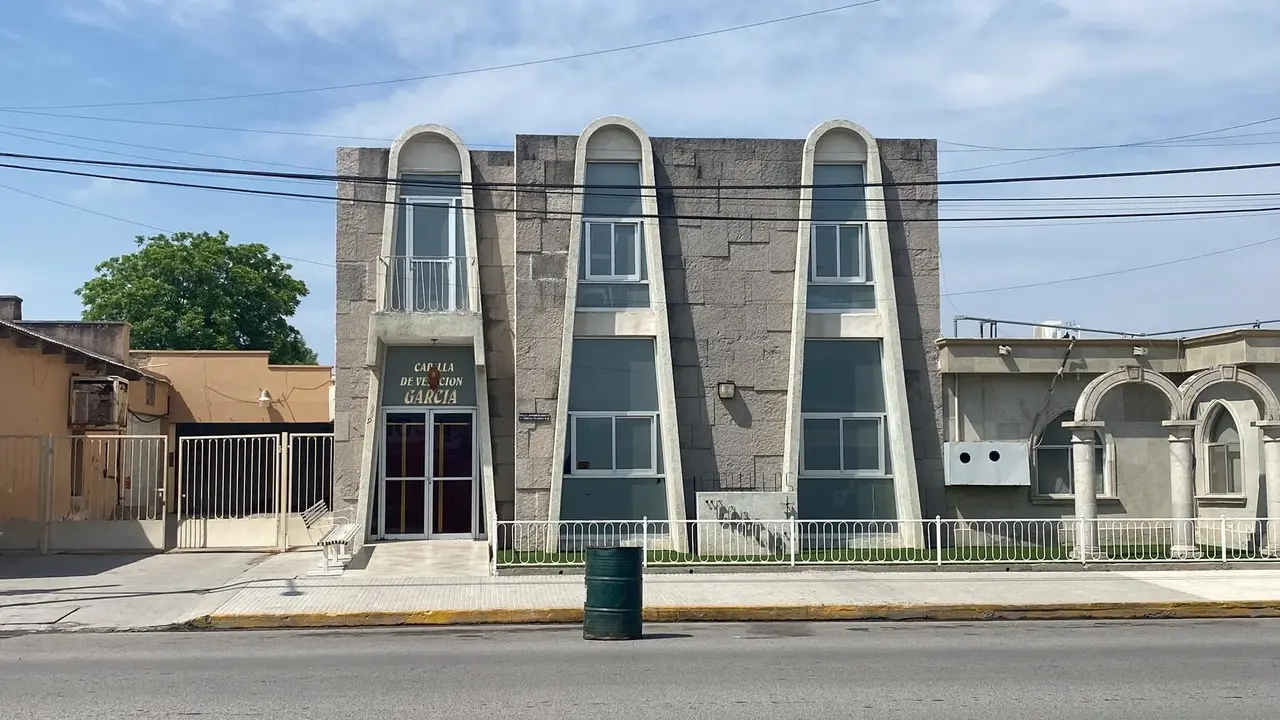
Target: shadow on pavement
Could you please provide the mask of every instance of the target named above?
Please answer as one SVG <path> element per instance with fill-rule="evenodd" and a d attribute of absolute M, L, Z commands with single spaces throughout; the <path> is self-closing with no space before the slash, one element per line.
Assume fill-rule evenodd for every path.
<path fill-rule="evenodd" d="M 153 556 L 153 554 L 55 554 L 51 555 L 0 555 L 0 580 L 83 577 L 96 575 L 123 567 Z"/>

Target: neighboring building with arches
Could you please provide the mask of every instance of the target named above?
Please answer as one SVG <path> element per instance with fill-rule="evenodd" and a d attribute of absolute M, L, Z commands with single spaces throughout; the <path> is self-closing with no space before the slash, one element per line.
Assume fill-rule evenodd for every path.
<path fill-rule="evenodd" d="M 1018 338 L 1014 337 L 950 338 L 939 340 L 944 420 L 943 435 L 948 466 L 946 516 L 973 519 L 1096 517 L 1100 518 L 1241 519 L 1280 517 L 1280 369 L 1280 330 L 1242 329 L 1182 339 L 1103 337 Z M 1194 540 L 1174 524 L 1174 551 L 1194 552 Z M 1001 454 L 998 464 L 985 458 L 994 449 Z M 1280 538 L 1280 532 L 1270 532 L 1271 543 Z M 1092 487 L 1092 497 L 1078 489 Z"/>
<path fill-rule="evenodd" d="M 689 540 L 676 520 L 709 516 L 730 505 L 756 519 L 876 520 L 911 546 L 922 544 L 917 519 L 943 510 L 936 339 L 939 334 L 936 142 L 877 138 L 853 121 L 820 123 L 805 139 L 654 138 L 632 119 L 608 115 L 572 135 L 516 135 L 513 150 L 477 150 L 443 125 L 421 125 L 408 130 L 389 148 L 344 148 L 339 151 L 337 278 L 336 465 L 341 493 L 368 526 L 368 538 L 492 538 L 494 520 L 551 520 L 571 528 L 577 522 L 650 520 L 650 537 L 684 548 Z"/>

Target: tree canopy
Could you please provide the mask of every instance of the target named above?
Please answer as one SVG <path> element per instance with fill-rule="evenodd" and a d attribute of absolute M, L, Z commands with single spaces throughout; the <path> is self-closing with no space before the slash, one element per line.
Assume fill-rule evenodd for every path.
<path fill-rule="evenodd" d="M 189 350 L 270 350 L 272 364 L 314 364 L 317 356 L 289 321 L 309 291 L 305 283 L 289 275 L 292 267 L 262 243 L 232 244 L 227 233 L 179 233 L 137 237 L 138 251 L 105 260 L 95 267 L 96 276 L 76 291 L 84 305 L 83 319 L 93 321 L 128 321 L 131 325 L 131 345 L 138 349 Z"/>

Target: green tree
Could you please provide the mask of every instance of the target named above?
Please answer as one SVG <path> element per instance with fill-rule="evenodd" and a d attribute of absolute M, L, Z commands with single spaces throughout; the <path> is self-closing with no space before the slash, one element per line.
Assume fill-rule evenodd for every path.
<path fill-rule="evenodd" d="M 95 267 L 96 276 L 76 291 L 84 305 L 83 319 L 93 321 L 126 321 L 132 324 L 132 347 L 140 349 L 188 350 L 270 350 L 273 364 L 314 364 L 317 355 L 308 347 L 300 332 L 288 322 L 308 292 L 305 283 L 289 275 L 292 267 L 262 244 L 232 244 L 227 233 L 179 233 L 136 238 L 139 250 L 106 260 Z"/>

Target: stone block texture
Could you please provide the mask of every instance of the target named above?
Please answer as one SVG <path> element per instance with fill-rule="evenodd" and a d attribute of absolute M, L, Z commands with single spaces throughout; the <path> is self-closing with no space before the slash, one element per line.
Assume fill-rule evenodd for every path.
<path fill-rule="evenodd" d="M 803 142 L 798 140 L 762 140 L 653 138 L 658 191 L 662 246 L 672 347 L 672 359 L 686 494 L 733 489 L 782 490 L 782 467 L 796 247 L 794 219 L 798 212 Z M 737 396 L 721 401 L 715 390 L 718 382 L 736 382 Z M 739 189 L 744 185 L 779 185 L 778 190 Z"/>
<path fill-rule="evenodd" d="M 514 177 L 519 187 L 512 198 L 515 216 L 498 222 L 511 222 L 514 234 L 514 324 L 515 412 L 554 413 L 560 390 L 560 371 L 567 281 L 566 268 L 573 198 L 571 189 L 538 187 L 548 185 L 573 185 L 577 136 L 517 135 L 514 153 Z M 554 459 L 554 423 L 519 424 L 514 430 L 514 518 L 524 520 L 545 519 L 548 515 L 552 472 L 559 472 L 563 462 Z"/>
<path fill-rule="evenodd" d="M 929 139 L 879 139 L 890 247 L 897 300 L 906 387 L 923 516 L 927 518 L 945 512 L 942 441 L 944 422 L 937 339 L 941 337 L 940 250 L 938 225 L 937 162 L 937 142 Z M 921 185 L 894 185 L 915 182 L 928 183 Z"/>
<path fill-rule="evenodd" d="M 370 315 L 376 309 L 377 264 L 380 253 L 385 205 L 385 186 L 379 183 L 348 182 L 338 182 L 336 231 L 335 402 L 335 441 L 334 446 L 335 510 L 353 509 L 358 501 L 365 435 L 376 428 L 376 413 L 369 413 L 368 404 L 371 370 L 366 363 Z M 340 176 L 387 177 L 389 150 L 377 148 L 338 148 L 337 171 Z"/>

